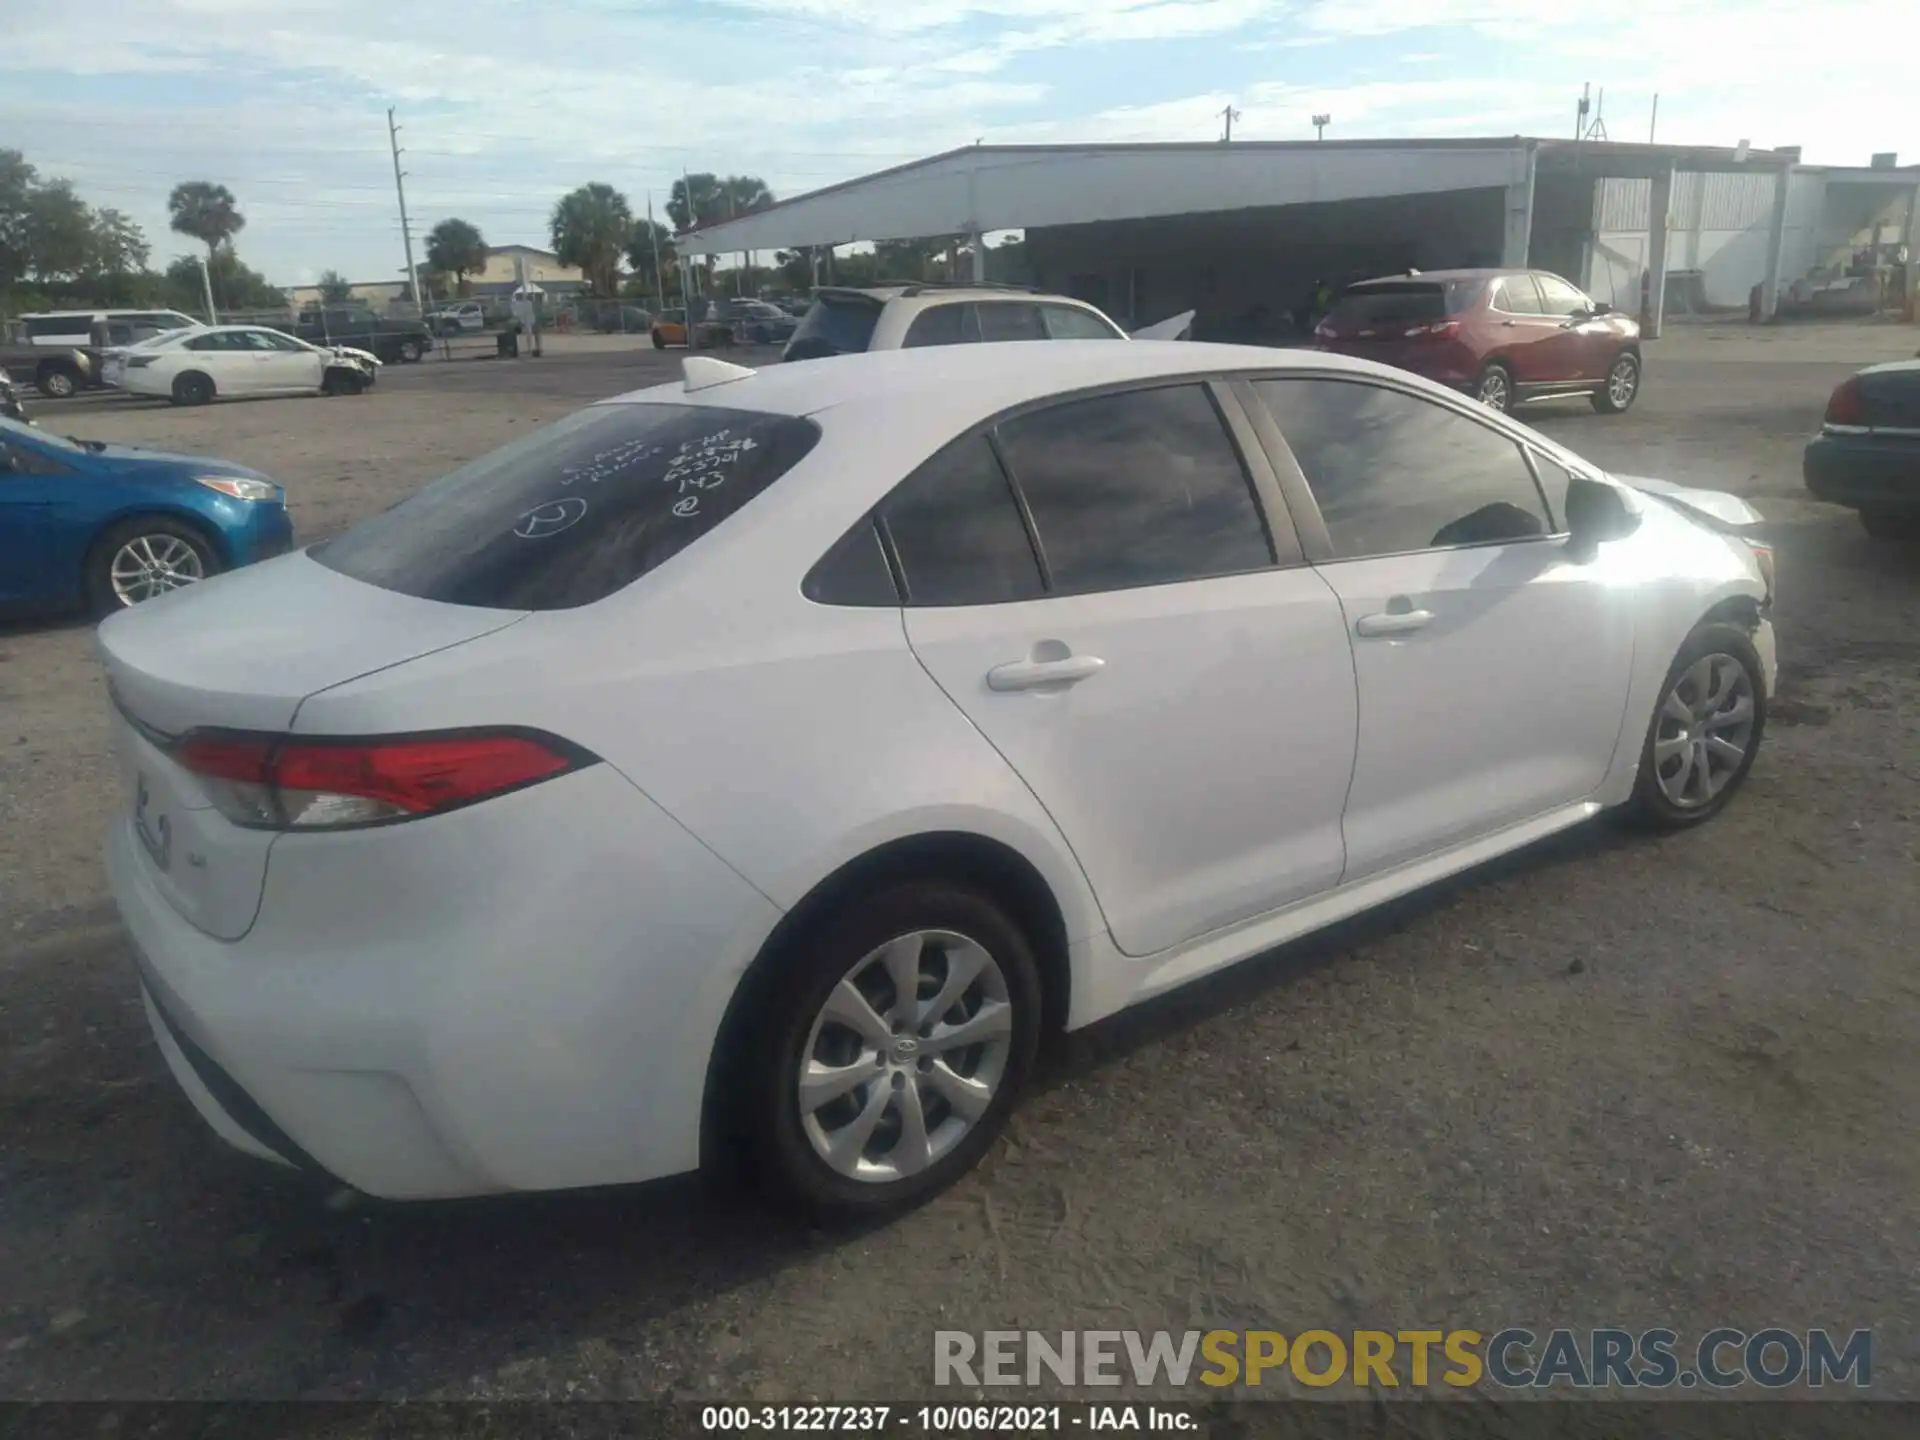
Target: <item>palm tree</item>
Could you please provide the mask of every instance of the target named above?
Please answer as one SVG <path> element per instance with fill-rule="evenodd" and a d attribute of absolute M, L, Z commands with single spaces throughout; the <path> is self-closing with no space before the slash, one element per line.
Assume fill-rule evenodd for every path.
<path fill-rule="evenodd" d="M 238 211 L 236 197 L 223 185 L 205 181 L 188 181 L 176 185 L 170 193 L 168 203 L 171 227 L 176 232 L 196 238 L 207 246 L 210 264 L 214 261 L 221 246 L 228 243 L 246 224 L 245 216 Z"/>
<path fill-rule="evenodd" d="M 428 263 L 435 271 L 452 275 L 457 290 L 464 290 L 465 276 L 484 270 L 488 257 L 488 247 L 479 229 L 469 221 L 451 216 L 437 223 L 427 237 L 425 251 Z"/>
<path fill-rule="evenodd" d="M 557 201 L 550 219 L 550 236 L 557 258 L 582 270 L 596 296 L 617 296 L 619 263 L 633 230 L 633 217 L 626 197 L 609 185 L 596 182 L 578 188 Z"/>
<path fill-rule="evenodd" d="M 338 270 L 328 269 L 318 277 L 317 285 L 322 303 L 329 305 L 344 305 L 352 299 L 352 285 Z"/>

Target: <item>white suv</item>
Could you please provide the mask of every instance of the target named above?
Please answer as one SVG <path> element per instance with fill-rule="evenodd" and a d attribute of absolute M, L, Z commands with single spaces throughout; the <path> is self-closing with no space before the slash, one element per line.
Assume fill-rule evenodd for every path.
<path fill-rule="evenodd" d="M 783 351 L 782 360 L 791 361 L 858 352 L 985 342 L 1044 340 L 1125 340 L 1128 335 L 1095 306 L 1063 296 L 1038 294 L 1018 288 L 983 284 L 965 285 L 905 284 L 867 288 L 823 287 Z"/>

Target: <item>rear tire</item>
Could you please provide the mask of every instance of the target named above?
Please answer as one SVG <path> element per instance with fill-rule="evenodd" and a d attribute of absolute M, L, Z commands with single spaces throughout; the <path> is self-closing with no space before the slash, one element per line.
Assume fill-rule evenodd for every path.
<path fill-rule="evenodd" d="M 89 549 L 82 578 L 89 609 L 97 618 L 106 616 L 150 598 L 219 573 L 225 567 L 217 551 L 204 534 L 182 521 L 160 516 L 136 516 L 119 523 L 102 534 Z"/>
<path fill-rule="evenodd" d="M 650 338 L 653 348 L 657 350 L 663 350 L 667 347 L 660 331 L 657 328 L 650 331 Z"/>
<path fill-rule="evenodd" d="M 38 369 L 35 381 L 36 387 L 44 397 L 51 399 L 69 398 L 78 393 L 83 386 L 83 379 L 77 370 L 69 361 L 44 362 Z"/>
<path fill-rule="evenodd" d="M 1610 365 L 1603 387 L 1590 397 L 1593 410 L 1603 414 L 1620 414 L 1630 408 L 1637 396 L 1641 381 L 1641 364 L 1639 358 L 1631 352 L 1621 352 Z"/>
<path fill-rule="evenodd" d="M 1744 783 L 1763 740 L 1767 712 L 1763 667 L 1746 630 L 1726 622 L 1708 622 L 1696 628 L 1682 645 L 1665 679 L 1643 745 L 1632 797 L 1624 808 L 1623 818 L 1646 829 L 1679 830 L 1702 824 L 1718 815 Z"/>
<path fill-rule="evenodd" d="M 409 339 L 402 342 L 399 351 L 400 359 L 405 363 L 418 363 L 423 357 L 425 346 L 419 339 Z"/>
<path fill-rule="evenodd" d="M 1867 534 L 1877 540 L 1899 543 L 1920 543 L 1920 515 L 1916 515 L 1878 511 L 1860 511 L 1860 521 Z"/>
<path fill-rule="evenodd" d="M 1485 367 L 1475 382 L 1473 394 L 1475 399 L 1500 413 L 1511 413 L 1514 402 L 1512 374 L 1502 363 L 1494 362 Z"/>
<path fill-rule="evenodd" d="M 789 946 L 758 999 L 728 1092 L 735 1159 L 772 1191 L 825 1216 L 847 1219 L 885 1216 L 925 1201 L 974 1168 L 1002 1131 L 1031 1069 L 1040 1034 L 1042 989 L 1031 942 L 998 904 L 983 894 L 942 881 L 902 882 L 852 903 Z M 843 1066 L 866 1077 L 803 1113 L 802 1072 Z M 912 991 L 899 1011 L 900 993 L 886 955 L 902 937 L 914 937 L 907 972 Z M 977 1043 L 943 1046 L 943 1035 L 990 1017 Z M 867 994 L 867 1003 L 841 1007 L 850 990 Z M 849 1025 L 842 1015 L 861 1011 L 870 1025 Z"/>
<path fill-rule="evenodd" d="M 177 377 L 172 386 L 171 398 L 174 405 L 191 406 L 208 404 L 216 394 L 214 383 L 210 377 L 201 372 L 188 372 Z"/>

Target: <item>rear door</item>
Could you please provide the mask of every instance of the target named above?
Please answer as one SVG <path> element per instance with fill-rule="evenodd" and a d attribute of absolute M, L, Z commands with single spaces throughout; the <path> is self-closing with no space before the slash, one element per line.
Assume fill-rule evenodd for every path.
<path fill-rule="evenodd" d="M 1492 283 L 1488 317 L 1498 350 L 1490 357 L 1506 365 L 1517 385 L 1524 387 L 1542 384 L 1554 378 L 1556 368 L 1565 368 L 1565 355 L 1555 358 L 1554 346 L 1560 339 L 1560 324 L 1545 314 L 1537 285 L 1530 274 L 1506 275 Z"/>
<path fill-rule="evenodd" d="M 1343 828 L 1350 882 L 1582 799 L 1601 785 L 1621 733 L 1634 641 L 1633 608 L 1596 567 L 1571 561 L 1524 452 L 1513 438 L 1473 408 L 1354 378 L 1255 379 L 1249 388 L 1273 417 L 1298 468 L 1282 484 L 1306 484 L 1318 523 L 1301 522 L 1321 573 L 1339 597 L 1352 642 L 1359 697 L 1357 750 Z"/>
<path fill-rule="evenodd" d="M 1596 380 L 1604 376 L 1619 346 L 1611 324 L 1596 315 L 1591 299 L 1563 279 L 1550 274 L 1536 273 L 1533 277 L 1540 290 L 1543 311 L 1555 326 L 1548 350 L 1552 373 L 1546 378 L 1554 382 Z"/>
<path fill-rule="evenodd" d="M 926 669 L 1027 783 L 1061 828 L 1095 890 L 1117 946 L 1130 955 L 1149 955 L 1335 886 L 1344 867 L 1339 818 L 1351 767 L 1355 712 L 1352 659 L 1336 597 L 1299 556 L 1290 529 L 1271 539 L 1255 484 L 1273 485 L 1230 396 L 1200 382 L 1136 387 L 1047 405 L 957 441 L 899 488 L 880 513 L 906 587 L 906 634 Z"/>

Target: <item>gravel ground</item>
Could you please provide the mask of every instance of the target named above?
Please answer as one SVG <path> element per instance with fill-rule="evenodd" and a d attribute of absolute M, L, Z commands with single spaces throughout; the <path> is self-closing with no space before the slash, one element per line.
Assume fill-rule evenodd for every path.
<path fill-rule="evenodd" d="M 935 1328 L 1470 1327 L 1874 1327 L 1874 1392 L 1920 1399 L 1920 1150 L 1920 986 L 1912 937 L 1920 931 L 1920 558 L 1872 546 L 1846 514 L 1800 500 L 1799 452 L 1831 385 L 1859 363 L 1915 349 L 1913 332 L 1809 326 L 1752 336 L 1740 328 L 1681 330 L 1651 348 L 1644 398 L 1621 420 L 1553 406 L 1528 418 L 1602 464 L 1745 493 L 1770 515 L 1779 554 L 1784 693 L 1746 795 L 1705 831 L 1648 842 L 1592 826 L 1110 1024 L 1064 1048 L 984 1169 L 924 1210 L 880 1231 L 821 1234 L 676 1182 L 640 1190 L 400 1208 L 328 1196 L 225 1152 L 175 1090 L 147 1034 L 96 851 L 115 793 L 97 674 L 84 625 L 0 630 L 0 1398 L 534 1396 L 893 1399 L 929 1394 Z M 230 456 L 286 480 L 302 537 L 321 538 L 448 467 L 589 399 L 644 383 L 672 363 L 640 349 L 557 350 L 542 362 L 394 366 L 362 400 L 273 400 L 178 412 L 115 398 L 41 409 L 56 428 Z"/>

